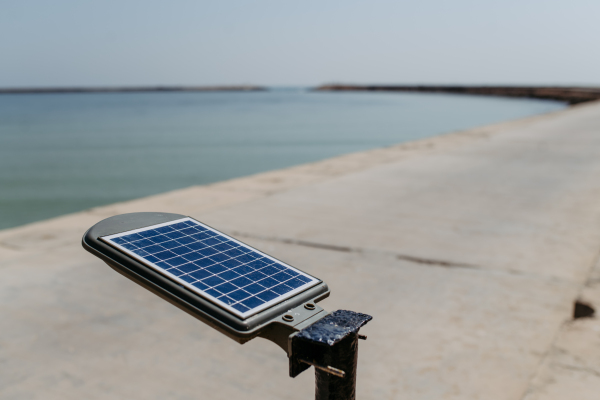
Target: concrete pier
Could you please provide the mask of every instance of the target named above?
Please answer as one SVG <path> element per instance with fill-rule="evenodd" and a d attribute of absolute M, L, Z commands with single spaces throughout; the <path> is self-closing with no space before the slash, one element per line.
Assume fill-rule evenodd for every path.
<path fill-rule="evenodd" d="M 81 248 L 80 237 L 89 226 L 113 214 L 137 211 L 162 211 L 188 214 L 327 281 L 333 295 L 321 304 L 328 310 L 344 308 L 370 314 L 376 318 L 361 331 L 370 338 L 359 347 L 358 399 L 453 399 L 520 400 L 597 399 L 600 392 L 600 322 L 595 318 L 571 319 L 576 299 L 600 308 L 600 103 L 594 101 L 555 113 L 447 135 L 201 187 L 195 187 L 95 209 L 0 232 L 0 399 L 312 399 L 314 374 L 307 372 L 295 379 L 287 378 L 287 358 L 279 348 L 260 338 L 240 346 L 115 273 Z"/>

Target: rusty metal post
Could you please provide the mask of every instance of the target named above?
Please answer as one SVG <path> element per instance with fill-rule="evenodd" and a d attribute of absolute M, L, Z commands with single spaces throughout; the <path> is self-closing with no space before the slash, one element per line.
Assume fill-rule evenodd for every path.
<path fill-rule="evenodd" d="M 330 352 L 331 364 L 336 365 L 337 368 L 345 372 L 344 377 L 337 376 L 319 369 L 315 369 L 315 377 L 316 381 L 315 396 L 316 400 L 355 400 L 356 379 L 356 375 L 358 348 L 358 334 L 352 334 L 347 337 L 332 347 Z"/>
<path fill-rule="evenodd" d="M 358 334 L 359 329 L 373 318 L 369 315 L 343 310 L 338 310 L 324 317 L 313 324 L 290 336 L 291 343 L 290 376 L 294 377 L 311 366 L 315 367 L 315 377 L 316 383 L 315 400 L 355 400 L 356 394 L 356 375 L 358 348 L 358 338 L 366 339 L 366 337 Z"/>

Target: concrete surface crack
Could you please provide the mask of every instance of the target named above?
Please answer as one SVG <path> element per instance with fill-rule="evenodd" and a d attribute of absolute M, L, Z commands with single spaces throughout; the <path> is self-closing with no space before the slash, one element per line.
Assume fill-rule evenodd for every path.
<path fill-rule="evenodd" d="M 527 400 L 528 396 L 535 391 L 534 381 L 540 375 L 543 365 L 550 360 L 552 350 L 556 348 L 556 344 L 561 331 L 566 327 L 569 322 L 565 321 L 558 326 L 546 350 L 540 358 L 536 368 L 530 376 L 528 384 L 520 399 L 523 400 Z M 600 251 L 598 251 L 591 264 L 588 269 L 587 278 L 579 287 L 578 294 L 575 300 L 576 301 L 575 308 L 579 302 L 578 298 L 580 298 L 585 287 L 590 282 L 593 271 L 600 262 Z M 582 368 L 580 369 L 597 375 L 597 371 L 586 368 Z M 574 369 L 579 368 L 563 365 L 562 366 L 569 369 Z M 575 317 L 576 310 L 574 308 L 572 317 Z"/>
<path fill-rule="evenodd" d="M 383 251 L 369 250 L 361 248 L 352 247 L 327 244 L 292 239 L 288 238 L 270 237 L 234 231 L 230 233 L 234 236 L 251 238 L 295 245 L 321 249 L 341 252 L 370 254 L 379 254 L 390 255 L 400 260 L 426 265 L 451 268 L 481 269 L 479 266 L 442 260 L 431 259 Z"/>
<path fill-rule="evenodd" d="M 3 247 L 12 250 L 20 250 L 21 248 L 17 246 L 9 244 L 2 242 L 0 242 L 0 247 Z"/>
<path fill-rule="evenodd" d="M 303 246 L 335 251 L 344 252 L 362 252 L 362 249 L 354 248 L 343 246 L 334 245 L 311 242 L 286 238 L 272 237 L 265 236 L 245 233 L 236 231 L 233 231 L 229 233 L 234 236 L 252 238 L 262 240 L 278 242 L 288 244 L 298 245 Z"/>
<path fill-rule="evenodd" d="M 558 363 L 554 365 L 556 365 L 562 368 L 574 371 L 583 372 L 587 373 L 600 377 L 600 372 L 599 372 L 592 368 L 586 367 L 581 367 L 575 366 L 559 363 Z"/>
<path fill-rule="evenodd" d="M 430 259 L 405 255 L 397 255 L 396 258 L 403 260 L 417 263 L 422 264 L 438 266 L 453 268 L 460 268 L 479 269 L 479 267 L 474 265 L 453 262 L 440 260 Z"/>

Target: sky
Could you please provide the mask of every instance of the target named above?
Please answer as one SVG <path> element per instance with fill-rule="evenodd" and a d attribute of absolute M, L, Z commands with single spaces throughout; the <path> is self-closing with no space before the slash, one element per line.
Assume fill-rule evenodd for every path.
<path fill-rule="evenodd" d="M 600 0 L 516 0 L 488 1 L 484 0 L 342 1 L 230 0 L 226 1 L 82 0 L 0 0 L 0 87 L 175 85 L 219 85 L 250 84 L 276 86 L 310 86 L 327 83 L 468 84 L 531 84 L 600 85 Z"/>

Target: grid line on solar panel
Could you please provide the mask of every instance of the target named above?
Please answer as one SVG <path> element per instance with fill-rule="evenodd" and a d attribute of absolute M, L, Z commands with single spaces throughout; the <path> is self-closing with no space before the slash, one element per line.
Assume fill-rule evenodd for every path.
<path fill-rule="evenodd" d="M 243 315 L 276 299 L 307 285 L 318 281 L 284 264 L 189 219 L 156 228 L 150 227 L 143 231 L 129 234 L 126 232 L 117 237 L 108 237 L 107 239 L 207 294 L 235 310 Z"/>

